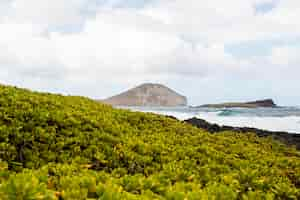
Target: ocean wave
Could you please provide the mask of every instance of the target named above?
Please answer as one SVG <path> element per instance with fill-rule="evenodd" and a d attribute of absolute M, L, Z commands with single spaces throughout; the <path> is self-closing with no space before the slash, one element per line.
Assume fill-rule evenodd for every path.
<path fill-rule="evenodd" d="M 173 116 L 180 120 L 184 120 L 189 119 L 195 117 L 206 120 L 211 123 L 215 123 L 220 125 L 224 125 L 238 127 L 250 127 L 272 131 L 279 131 L 295 133 L 300 133 L 300 116 L 299 109 L 285 108 L 267 109 L 263 108 L 257 109 L 211 109 L 207 110 L 199 109 L 192 109 L 182 108 L 178 109 L 172 108 L 146 108 L 135 108 L 131 110 L 146 112 L 150 112 L 163 115 Z"/>
<path fill-rule="evenodd" d="M 207 115 L 203 113 L 196 116 L 198 118 L 204 119 L 211 123 L 215 123 L 220 125 L 224 125 L 238 127 L 249 127 L 267 130 L 272 131 L 279 131 L 295 133 L 300 133 L 300 118 L 299 116 L 277 117 L 254 117 L 238 116 L 240 117 L 235 116 L 235 117 Z"/>
<path fill-rule="evenodd" d="M 226 109 L 218 112 L 218 116 L 234 116 L 242 114 L 241 113 L 241 111 L 237 110 L 232 110 Z"/>

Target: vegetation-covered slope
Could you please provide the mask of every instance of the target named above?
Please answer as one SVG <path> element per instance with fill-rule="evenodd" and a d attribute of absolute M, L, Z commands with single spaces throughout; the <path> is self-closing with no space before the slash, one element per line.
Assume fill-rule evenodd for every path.
<path fill-rule="evenodd" d="M 157 115 L 118 110 L 82 97 L 66 97 L 58 95 L 36 93 L 21 89 L 4 86 L 0 86 L 0 199 L 138 199 L 288 199 L 300 199 L 300 153 L 268 138 L 259 138 L 252 134 L 240 134 L 229 132 L 214 135 L 172 119 Z"/>

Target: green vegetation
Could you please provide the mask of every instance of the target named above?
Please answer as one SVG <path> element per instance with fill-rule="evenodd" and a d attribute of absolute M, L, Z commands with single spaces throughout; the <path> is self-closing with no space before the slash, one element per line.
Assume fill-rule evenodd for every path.
<path fill-rule="evenodd" d="M 178 121 L 162 116 L 115 109 L 82 97 L 73 97 L 38 93 L 0 85 L 0 200 L 71 199 L 99 199 L 103 200 L 116 199 L 166 199 L 170 200 L 225 199 L 300 199 L 300 153 L 293 148 L 288 148 L 284 145 L 269 138 L 259 138 L 252 134 L 241 134 L 229 132 L 214 135 Z"/>

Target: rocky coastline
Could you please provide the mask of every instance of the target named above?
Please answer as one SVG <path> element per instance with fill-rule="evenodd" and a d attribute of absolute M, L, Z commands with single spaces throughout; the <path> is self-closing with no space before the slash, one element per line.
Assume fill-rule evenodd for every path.
<path fill-rule="evenodd" d="M 202 119 L 194 118 L 189 119 L 184 121 L 185 122 L 199 128 L 206 130 L 211 133 L 217 133 L 225 131 L 232 131 L 242 133 L 250 133 L 248 132 L 255 133 L 257 136 L 262 137 L 272 137 L 276 140 L 278 140 L 284 143 L 289 146 L 295 146 L 297 150 L 300 150 L 300 134 L 284 132 L 276 132 L 259 129 L 255 128 L 245 127 L 243 127 L 221 126 L 217 124 L 213 124 L 206 121 Z"/>

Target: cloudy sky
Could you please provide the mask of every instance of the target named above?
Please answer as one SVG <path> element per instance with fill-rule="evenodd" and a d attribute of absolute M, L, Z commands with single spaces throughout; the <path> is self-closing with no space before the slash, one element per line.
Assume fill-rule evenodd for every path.
<path fill-rule="evenodd" d="M 0 82 L 41 91 L 47 91 L 66 94 L 82 95 L 100 99 L 120 92 L 145 82 L 155 82 L 165 84 L 187 96 L 191 105 L 224 101 L 238 101 L 265 98 L 273 98 L 281 105 L 300 105 L 300 0 L 208 0 L 41 0 L 0 0 Z"/>

